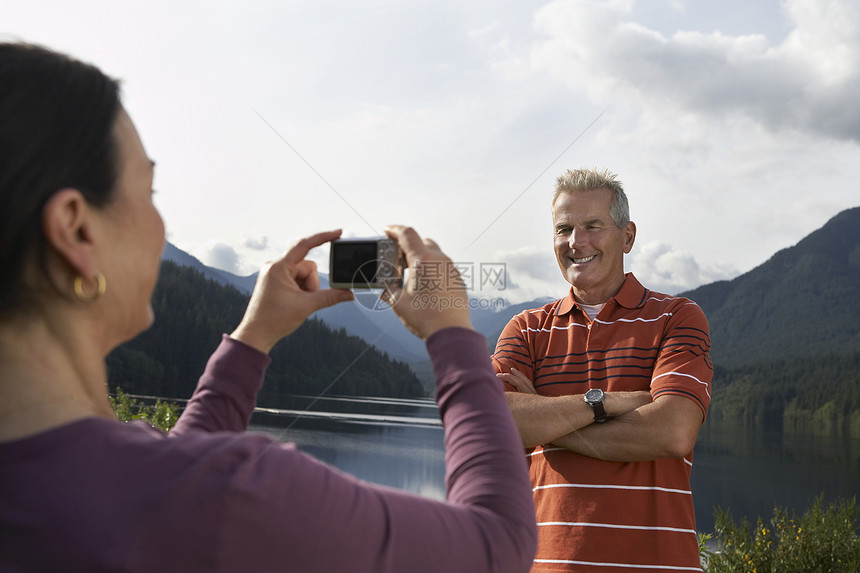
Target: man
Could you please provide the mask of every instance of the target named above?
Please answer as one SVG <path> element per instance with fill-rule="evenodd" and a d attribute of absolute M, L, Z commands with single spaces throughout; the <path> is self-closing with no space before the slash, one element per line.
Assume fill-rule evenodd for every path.
<path fill-rule="evenodd" d="M 562 274 L 572 286 L 568 296 L 543 307 L 522 312 L 509 322 L 498 340 L 494 360 L 527 453 L 539 528 L 539 546 L 532 571 L 700 571 L 690 480 L 693 446 L 709 405 L 712 368 L 709 358 L 709 330 L 703 311 L 690 300 L 649 291 L 631 274 L 624 274 L 623 257 L 633 247 L 636 231 L 621 182 L 608 171 L 574 170 L 560 176 L 552 203 L 555 253 Z"/>

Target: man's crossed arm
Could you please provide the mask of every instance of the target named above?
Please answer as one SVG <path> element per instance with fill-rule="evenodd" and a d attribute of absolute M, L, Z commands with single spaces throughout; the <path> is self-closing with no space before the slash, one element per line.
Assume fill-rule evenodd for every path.
<path fill-rule="evenodd" d="M 698 406 L 689 399 L 674 395 L 663 395 L 653 402 L 648 391 L 605 393 L 604 406 L 609 419 L 603 423 L 595 423 L 592 408 L 585 402 L 582 394 L 551 397 L 537 394 L 531 379 L 514 368 L 510 373 L 496 374 L 500 379 L 516 388 L 518 392 L 506 392 L 506 396 L 525 448 L 550 443 L 590 457 L 613 461 L 641 461 L 672 457 L 683 457 L 692 451 L 702 420 L 702 413 Z"/>

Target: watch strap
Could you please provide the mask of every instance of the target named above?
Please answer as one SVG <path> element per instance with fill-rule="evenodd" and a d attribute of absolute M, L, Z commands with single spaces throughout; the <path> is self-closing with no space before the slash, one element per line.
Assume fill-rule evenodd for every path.
<path fill-rule="evenodd" d="M 605 392 L 600 389 L 589 389 L 584 396 L 585 401 L 592 409 L 594 413 L 594 421 L 598 423 L 606 422 L 607 416 L 604 405 Z"/>
<path fill-rule="evenodd" d="M 607 419 L 607 415 L 605 409 L 603 401 L 597 403 L 591 404 L 594 412 L 594 421 L 597 423 L 604 423 Z"/>

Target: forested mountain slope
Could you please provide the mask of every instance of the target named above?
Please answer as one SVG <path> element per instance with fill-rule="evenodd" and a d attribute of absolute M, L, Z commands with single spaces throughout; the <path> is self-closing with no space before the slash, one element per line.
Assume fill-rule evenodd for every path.
<path fill-rule="evenodd" d="M 249 298 L 231 286 L 226 286 L 206 277 L 197 270 L 163 260 L 159 280 L 152 301 L 156 319 L 153 326 L 133 340 L 119 347 L 107 357 L 110 389 L 120 386 L 125 392 L 179 398 L 189 398 L 208 358 L 220 341 L 222 333 L 231 333 L 241 318 Z M 356 336 L 349 335 L 343 330 L 333 331 L 320 321 L 311 319 L 307 321 L 293 334 L 279 343 L 271 352 L 272 362 L 267 372 L 267 379 L 258 401 L 258 405 L 278 407 L 284 394 L 317 394 L 328 388 L 329 394 L 367 395 L 401 397 L 420 397 L 425 393 L 419 381 L 405 363 L 394 361 Z"/>
<path fill-rule="evenodd" d="M 713 362 L 723 366 L 732 367 L 771 361 L 849 352 L 860 350 L 860 206 L 838 214 L 820 229 L 810 234 L 796 245 L 778 252 L 766 262 L 747 273 L 732 280 L 709 284 L 683 294 L 699 303 L 708 317 L 711 330 Z"/>
<path fill-rule="evenodd" d="M 776 430 L 860 436 L 860 207 L 842 212 L 794 246 L 780 251 L 765 263 L 740 277 L 707 285 L 683 294 L 701 305 L 709 318 L 715 374 L 710 418 L 718 423 L 753 424 Z"/>

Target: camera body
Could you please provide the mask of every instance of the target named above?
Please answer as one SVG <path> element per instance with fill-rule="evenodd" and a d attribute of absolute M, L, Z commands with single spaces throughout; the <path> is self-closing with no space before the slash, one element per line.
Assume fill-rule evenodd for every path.
<path fill-rule="evenodd" d="M 332 288 L 371 289 L 402 285 L 403 268 L 405 267 L 405 261 L 396 240 L 388 238 L 371 238 L 367 239 L 337 239 L 330 243 L 330 284 Z"/>

